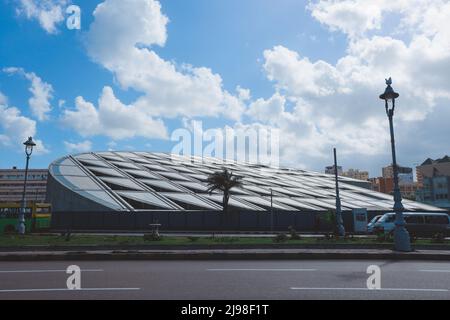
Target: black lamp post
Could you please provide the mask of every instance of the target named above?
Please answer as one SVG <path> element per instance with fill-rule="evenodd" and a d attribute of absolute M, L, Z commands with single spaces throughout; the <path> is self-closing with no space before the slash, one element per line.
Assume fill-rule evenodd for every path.
<path fill-rule="evenodd" d="M 403 214 L 404 208 L 402 202 L 402 198 L 399 186 L 398 169 L 396 157 L 395 143 L 394 134 L 393 119 L 395 108 L 395 101 L 399 96 L 399 94 L 395 92 L 391 86 L 392 84 L 392 79 L 390 78 L 385 81 L 387 86 L 384 93 L 379 98 L 385 101 L 385 109 L 389 120 L 391 140 L 392 156 L 394 187 L 394 206 L 393 208 L 396 216 L 395 221 L 395 229 L 394 234 L 395 250 L 408 252 L 411 251 L 410 238 L 409 234 L 405 227 L 405 222 Z"/>
<path fill-rule="evenodd" d="M 30 157 L 33 151 L 33 147 L 37 145 L 35 143 L 32 139 L 32 137 L 29 137 L 28 140 L 23 143 L 25 145 L 26 161 L 25 175 L 24 180 L 24 184 L 22 196 L 22 204 L 20 213 L 19 218 L 18 232 L 22 235 L 25 234 L 26 227 L 25 226 L 25 221 L 26 201 L 25 197 L 26 193 L 26 189 L 28 170 L 29 163 Z"/>
<path fill-rule="evenodd" d="M 336 222 L 338 230 L 339 236 L 344 237 L 345 235 L 345 230 L 343 222 L 342 214 L 341 199 L 340 201 L 339 185 L 338 174 L 337 159 L 336 148 L 333 149 L 334 153 L 334 166 L 335 180 L 336 190 L 335 188 L 336 196 Z"/>

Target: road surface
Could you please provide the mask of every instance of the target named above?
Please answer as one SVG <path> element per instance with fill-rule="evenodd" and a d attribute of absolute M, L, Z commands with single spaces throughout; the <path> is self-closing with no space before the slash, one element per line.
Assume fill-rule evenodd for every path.
<path fill-rule="evenodd" d="M 100 261 L 40 262 L 0 262 L 0 300 L 13 299 L 192 299 L 224 299 L 228 300 L 253 299 L 292 299 L 296 300 L 307 299 L 450 299 L 450 262 L 365 261 L 275 261 Z M 78 265 L 81 269 L 81 290 L 68 290 L 66 269 L 70 265 Z M 375 264 L 381 268 L 381 290 L 367 290 L 367 267 Z"/>

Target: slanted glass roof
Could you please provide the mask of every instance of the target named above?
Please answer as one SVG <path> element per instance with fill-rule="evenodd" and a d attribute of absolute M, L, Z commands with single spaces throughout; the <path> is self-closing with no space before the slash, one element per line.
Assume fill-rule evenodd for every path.
<path fill-rule="evenodd" d="M 270 190 L 273 189 L 273 208 L 281 210 L 298 211 L 318 211 L 322 212 L 335 208 L 334 176 L 290 168 L 276 168 L 232 161 L 224 161 L 219 159 L 145 152 L 101 152 L 80 154 L 62 158 L 52 163 L 49 169 L 50 174 L 65 187 L 112 210 L 171 210 L 175 211 L 192 210 L 221 210 L 222 196 L 220 192 L 211 195 L 207 194 L 208 186 L 206 181 L 209 175 L 226 167 L 236 175 L 242 177 L 243 187 L 231 189 L 230 206 L 248 210 L 270 210 Z M 341 202 L 344 210 L 355 208 L 364 208 L 375 211 L 385 212 L 393 208 L 393 196 L 365 189 L 355 180 L 347 178 L 340 178 Z M 421 203 L 404 200 L 405 209 L 412 211 L 442 211 L 441 209 Z"/>

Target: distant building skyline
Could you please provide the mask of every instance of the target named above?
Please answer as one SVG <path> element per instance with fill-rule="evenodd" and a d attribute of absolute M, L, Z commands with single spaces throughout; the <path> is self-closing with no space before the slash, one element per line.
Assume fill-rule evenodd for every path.
<path fill-rule="evenodd" d="M 439 159 L 434 160 L 429 158 L 416 168 L 416 171 L 419 188 L 416 193 L 416 197 L 418 201 L 444 208 L 450 208 L 450 157 L 447 155 Z"/>
<path fill-rule="evenodd" d="M 25 172 L 23 169 L 12 168 L 10 169 L 0 169 L 0 203 L 12 202 L 13 203 L 21 202 L 22 198 L 24 182 Z M 41 203 L 46 201 L 46 190 L 48 173 L 48 169 L 30 169 L 28 172 L 27 186 L 25 200 L 29 202 L 34 202 Z"/>
<path fill-rule="evenodd" d="M 412 167 L 400 166 L 399 164 L 398 169 L 399 184 L 413 184 L 414 182 L 413 168 Z M 390 165 L 382 168 L 382 177 L 385 178 L 393 178 L 393 166 L 392 164 Z"/>

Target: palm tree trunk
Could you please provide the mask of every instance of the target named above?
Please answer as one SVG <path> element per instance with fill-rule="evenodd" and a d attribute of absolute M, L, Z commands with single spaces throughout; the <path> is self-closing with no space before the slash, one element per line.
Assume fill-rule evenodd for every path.
<path fill-rule="evenodd" d="M 228 213 L 228 209 L 229 195 L 228 191 L 224 191 L 223 200 L 223 213 L 226 214 Z"/>

